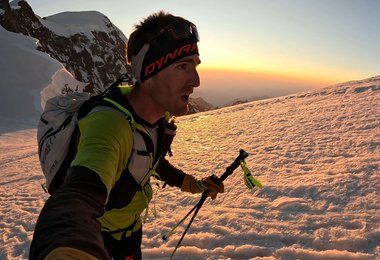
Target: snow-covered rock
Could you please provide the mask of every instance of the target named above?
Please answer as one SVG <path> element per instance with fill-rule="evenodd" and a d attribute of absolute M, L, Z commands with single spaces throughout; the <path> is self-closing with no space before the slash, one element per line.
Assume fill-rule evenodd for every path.
<path fill-rule="evenodd" d="M 80 12 L 65 12 L 42 18 L 35 14 L 26 1 L 19 0 L 14 1 L 9 4 L 8 0 L 0 0 L 0 7 L 3 11 L 0 15 L 0 25 L 7 30 L 30 36 L 38 39 L 38 48 L 63 64 L 66 69 L 79 81 L 84 82 L 88 84 L 87 90 L 92 91 L 99 92 L 116 80 L 122 74 L 128 72 L 128 66 L 126 60 L 126 37 L 106 16 L 96 11 Z"/>

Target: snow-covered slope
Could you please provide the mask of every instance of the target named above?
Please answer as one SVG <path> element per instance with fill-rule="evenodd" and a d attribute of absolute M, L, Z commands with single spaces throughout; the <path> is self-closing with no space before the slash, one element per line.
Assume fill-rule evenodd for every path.
<path fill-rule="evenodd" d="M 220 175 L 243 148 L 250 154 L 246 162 L 254 174 L 264 185 L 263 189 L 250 191 L 245 187 L 240 169 L 225 181 L 225 193 L 219 195 L 215 201 L 207 200 L 175 255 L 175 259 L 369 259 L 380 259 L 380 108 L 380 76 L 357 82 L 350 82 L 326 88 L 268 100 L 254 102 L 178 118 L 178 133 L 173 146 L 174 157 L 170 159 L 172 163 L 188 172 L 198 176 L 206 176 L 213 173 Z M 39 186 L 43 181 L 38 162 L 35 140 L 35 130 L 0 134 L 0 259 L 26 259 L 35 221 L 47 196 Z M 184 229 L 180 228 L 166 241 L 162 241 L 161 236 L 175 225 L 198 201 L 199 196 L 181 193 L 176 189 L 168 187 L 158 190 L 154 200 L 158 216 L 155 220 L 151 214 L 144 228 L 143 259 L 167 259 Z"/>
<path fill-rule="evenodd" d="M 64 68 L 62 64 L 52 58 L 47 54 L 40 51 L 36 50 L 37 40 L 33 38 L 7 31 L 0 25 L 0 88 L 1 92 L 0 99 L 0 133 L 17 129 L 31 128 L 35 127 L 41 111 L 41 98 L 40 93 L 44 88 L 50 86 L 45 91 L 44 97 L 54 96 L 66 87 L 69 88 L 82 90 L 86 84 L 80 82 L 74 79 L 70 73 Z"/>

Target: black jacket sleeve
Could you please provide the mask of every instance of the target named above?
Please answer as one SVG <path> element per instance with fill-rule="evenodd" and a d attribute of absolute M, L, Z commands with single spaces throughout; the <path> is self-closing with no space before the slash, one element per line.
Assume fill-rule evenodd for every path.
<path fill-rule="evenodd" d="M 68 174 L 63 185 L 48 199 L 43 208 L 37 221 L 33 238 L 30 249 L 29 257 L 31 260 L 38 259 L 42 259 L 54 249 L 60 247 L 70 247 L 84 251 L 100 259 L 110 259 L 106 251 L 100 231 L 101 227 L 97 219 L 104 214 L 104 206 L 107 195 L 107 191 L 99 176 L 94 172 L 83 166 L 74 166 L 69 169 Z"/>
<path fill-rule="evenodd" d="M 159 166 L 156 170 L 156 171 L 159 175 L 162 181 L 164 181 L 170 186 L 182 187 L 181 186 L 184 178 L 186 174 L 181 170 L 171 165 L 169 161 L 165 159 L 163 159 L 163 160 Z"/>

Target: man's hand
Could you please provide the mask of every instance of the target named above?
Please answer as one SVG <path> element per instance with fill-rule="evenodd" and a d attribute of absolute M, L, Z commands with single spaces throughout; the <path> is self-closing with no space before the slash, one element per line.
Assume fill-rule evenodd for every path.
<path fill-rule="evenodd" d="M 209 190 L 208 194 L 206 194 L 214 200 L 217 196 L 218 193 L 223 193 L 224 191 L 224 184 L 218 180 L 220 179 L 215 175 L 212 175 L 210 176 L 197 181 L 197 186 L 200 186 L 200 188 L 202 191 L 202 192 L 207 189 Z"/>
<path fill-rule="evenodd" d="M 209 190 L 208 195 L 209 196 L 213 199 L 215 199 L 218 193 L 223 193 L 224 191 L 224 187 L 223 183 L 219 183 L 219 179 L 217 176 L 213 175 L 198 180 L 194 178 L 194 177 L 190 175 L 186 175 L 183 181 L 181 188 L 182 191 L 187 191 L 193 193 L 201 193 L 207 189 Z"/>

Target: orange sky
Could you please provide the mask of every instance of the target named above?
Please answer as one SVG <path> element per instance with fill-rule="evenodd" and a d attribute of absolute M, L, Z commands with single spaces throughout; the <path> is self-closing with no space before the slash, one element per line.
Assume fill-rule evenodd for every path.
<path fill-rule="evenodd" d="M 339 82 L 337 82 L 320 80 L 302 76 L 298 77 L 286 75 L 263 73 L 244 72 L 240 71 L 207 69 L 201 68 L 201 64 L 198 69 L 201 80 L 201 86 L 195 89 L 194 94 L 195 97 L 199 96 L 203 98 L 208 102 L 214 105 L 219 106 L 237 99 L 242 100 L 265 96 L 270 97 L 286 95 L 311 89 L 325 87 Z"/>
<path fill-rule="evenodd" d="M 305 84 L 305 88 L 306 88 L 330 85 L 338 83 L 345 81 L 344 77 L 331 77 L 329 80 L 328 77 L 320 78 L 312 73 L 297 73 L 291 70 L 287 71 L 284 70 L 282 71 L 258 70 L 255 71 L 246 69 L 232 68 L 231 67 L 225 68 L 210 68 L 206 67 L 204 68 L 202 63 L 198 69 L 200 74 L 207 77 L 218 77 L 222 78 L 229 77 L 233 77 L 236 81 L 237 79 L 244 80 L 250 80 L 255 79 L 260 82 L 265 81 L 270 81 L 297 82 L 301 84 Z"/>

